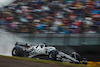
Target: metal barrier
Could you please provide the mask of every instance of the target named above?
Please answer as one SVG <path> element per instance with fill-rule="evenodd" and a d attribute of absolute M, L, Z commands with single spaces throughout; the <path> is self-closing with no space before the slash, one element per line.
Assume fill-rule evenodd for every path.
<path fill-rule="evenodd" d="M 100 43 L 100 34 L 16 34 L 18 38 L 19 37 L 23 39 L 24 37 L 24 41 L 25 40 L 30 43 L 39 43 L 44 42 L 51 43 L 55 45 L 60 45 L 73 46 L 87 45 L 99 45 Z"/>

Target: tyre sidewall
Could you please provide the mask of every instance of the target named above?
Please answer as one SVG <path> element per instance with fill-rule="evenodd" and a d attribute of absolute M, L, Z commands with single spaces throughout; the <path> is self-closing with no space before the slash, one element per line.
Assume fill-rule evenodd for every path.
<path fill-rule="evenodd" d="M 19 47 L 14 47 L 12 51 L 12 56 L 18 56 L 23 57 L 24 55 L 23 49 Z M 16 50 L 16 54 L 13 53 L 14 50 Z"/>
<path fill-rule="evenodd" d="M 51 54 L 53 54 L 51 59 L 50 56 L 49 59 L 52 60 L 56 60 L 56 53 L 53 49 L 51 52 L 50 50 L 49 57 L 50 55 Z"/>

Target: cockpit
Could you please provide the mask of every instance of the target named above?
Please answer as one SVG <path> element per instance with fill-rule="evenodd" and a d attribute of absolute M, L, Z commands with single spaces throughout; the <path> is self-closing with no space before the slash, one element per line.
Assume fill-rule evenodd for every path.
<path fill-rule="evenodd" d="M 40 44 L 36 46 L 36 48 L 40 47 L 41 48 L 46 47 L 48 46 L 44 44 Z"/>

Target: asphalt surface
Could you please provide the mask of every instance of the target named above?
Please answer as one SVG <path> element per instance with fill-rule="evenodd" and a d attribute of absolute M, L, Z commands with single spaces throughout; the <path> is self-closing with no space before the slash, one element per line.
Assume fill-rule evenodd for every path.
<path fill-rule="evenodd" d="M 70 66 L 65 66 L 53 64 L 52 64 L 38 63 L 29 61 L 21 60 L 14 59 L 8 58 L 0 57 L 0 67 L 68 67 Z"/>

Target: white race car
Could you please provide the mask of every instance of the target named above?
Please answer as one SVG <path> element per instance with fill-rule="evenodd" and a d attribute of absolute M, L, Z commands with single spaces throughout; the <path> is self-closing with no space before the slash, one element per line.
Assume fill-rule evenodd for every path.
<path fill-rule="evenodd" d="M 81 59 L 81 57 L 78 53 L 74 52 L 73 51 L 71 55 L 69 55 L 67 54 L 61 51 L 60 51 L 54 47 L 52 46 L 47 46 L 46 43 L 40 44 L 34 46 L 30 44 L 24 44 L 17 42 L 16 42 L 15 46 L 12 51 L 12 56 L 17 56 L 24 57 L 33 58 L 37 56 L 46 56 L 49 58 L 47 59 L 59 61 L 65 62 L 63 61 L 67 61 L 71 63 L 75 63 L 80 64 L 80 62 L 81 60 L 83 64 L 87 64 L 87 60 L 84 58 L 85 59 Z M 45 58 L 47 57 L 43 57 Z"/>

